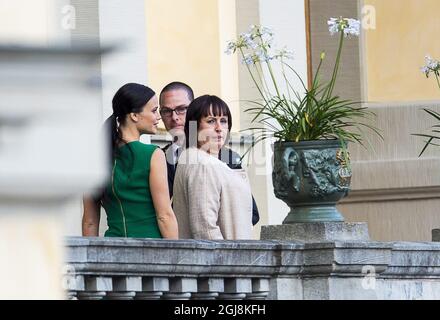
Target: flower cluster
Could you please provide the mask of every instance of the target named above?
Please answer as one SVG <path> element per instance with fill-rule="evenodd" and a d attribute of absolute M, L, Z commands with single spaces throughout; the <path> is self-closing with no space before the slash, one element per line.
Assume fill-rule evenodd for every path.
<path fill-rule="evenodd" d="M 436 120 L 436 124 L 432 126 L 432 134 L 411 134 L 413 135 L 422 137 L 426 139 L 425 144 L 422 150 L 419 155 L 419 158 L 423 154 L 429 145 L 439 146 L 440 137 L 438 134 L 440 133 L 438 129 L 440 126 L 440 113 L 433 110 L 424 108 L 423 110 Z M 433 59 L 431 56 L 427 55 L 425 57 L 425 66 L 421 67 L 421 71 L 425 74 L 428 79 L 430 74 L 434 74 L 439 90 L 440 88 L 440 61 Z"/>
<path fill-rule="evenodd" d="M 437 77 L 439 76 L 440 68 L 440 61 L 436 60 L 432 58 L 428 55 L 426 55 L 425 58 L 425 66 L 421 67 L 421 71 L 426 75 L 427 79 L 431 73 L 435 74 L 436 78 Z"/>
<path fill-rule="evenodd" d="M 359 36 L 360 32 L 360 21 L 355 19 L 348 18 L 344 18 L 340 17 L 341 18 L 330 18 L 330 20 L 328 20 L 328 24 L 330 33 L 332 36 L 342 31 L 345 37 L 346 36 L 352 35 L 355 36 Z"/>
<path fill-rule="evenodd" d="M 271 49 L 273 41 L 273 31 L 268 28 L 255 25 L 251 25 L 248 32 L 240 34 L 237 41 L 229 41 L 225 53 L 230 54 L 234 53 L 238 50 L 242 55 L 242 62 L 248 65 L 260 62 L 267 62 L 274 59 L 281 58 L 285 58 L 289 59 L 293 56 L 292 52 L 285 49 L 275 51 Z"/>
<path fill-rule="evenodd" d="M 340 64 L 341 54 L 345 38 L 350 35 L 359 36 L 360 22 L 354 19 L 340 18 L 332 18 L 328 21 L 330 34 L 338 33 L 340 34 L 337 54 L 330 80 L 321 83 L 320 69 L 326 54 L 321 54 L 320 61 L 315 74 L 310 81 L 311 86 L 307 88 L 306 83 L 286 60 L 292 58 L 292 52 L 285 48 L 277 51 L 273 48 L 274 33 L 268 28 L 253 25 L 247 33 L 240 34 L 236 41 L 228 41 L 226 54 L 239 53 L 261 98 L 248 102 L 254 106 L 246 110 L 254 116 L 252 121 L 264 125 L 247 130 L 257 130 L 262 135 L 255 137 L 255 143 L 273 137 L 281 141 L 297 141 L 324 139 L 340 139 L 343 145 L 349 141 L 362 143 L 362 132 L 361 127 L 366 127 L 378 133 L 376 129 L 358 120 L 369 120 L 374 114 L 356 103 L 342 99 L 333 93 Z M 302 92 L 297 92 L 291 80 L 298 80 L 302 86 Z M 274 65 L 280 66 L 275 70 Z"/>

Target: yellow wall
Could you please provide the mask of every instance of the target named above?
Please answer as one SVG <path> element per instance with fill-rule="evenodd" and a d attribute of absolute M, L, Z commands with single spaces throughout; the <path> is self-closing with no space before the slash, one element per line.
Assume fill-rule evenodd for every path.
<path fill-rule="evenodd" d="M 440 99 L 440 92 L 434 79 L 427 79 L 419 68 L 425 64 L 424 58 L 427 53 L 440 60 L 440 41 L 438 41 L 438 32 L 440 28 L 440 19 L 436 16 L 440 9 L 440 0 L 365 0 L 363 4 L 372 5 L 376 8 L 376 29 L 366 31 L 366 37 L 367 87 L 367 96 L 369 101 L 396 101 L 429 100 Z"/>
<path fill-rule="evenodd" d="M 197 95 L 208 93 L 220 95 L 220 64 L 218 34 L 218 12 L 217 1 L 195 0 L 178 1 L 174 0 L 146 0 L 147 42 L 147 60 L 149 84 L 158 92 L 165 85 L 172 81 L 182 81 L 191 85 Z"/>
<path fill-rule="evenodd" d="M 221 96 L 229 106 L 233 120 L 233 124 L 232 131 L 236 131 L 240 129 L 240 111 L 239 92 L 238 61 L 237 54 L 231 55 L 225 54 L 226 45 L 227 41 L 234 39 L 237 33 L 236 8 L 236 0 L 218 0 L 219 8 L 219 32 L 220 54 L 220 65 L 221 87 Z"/>
<path fill-rule="evenodd" d="M 172 81 L 181 81 L 190 85 L 193 89 L 196 96 L 207 94 L 214 94 L 220 96 L 229 104 L 234 121 L 233 131 L 238 130 L 239 116 L 239 106 L 234 101 L 238 100 L 238 73 L 236 64 L 231 57 L 225 59 L 226 41 L 235 36 L 235 0 L 187 0 L 183 1 L 169 0 L 146 0 L 147 46 L 147 73 L 149 85 L 158 92 L 168 83 Z"/>

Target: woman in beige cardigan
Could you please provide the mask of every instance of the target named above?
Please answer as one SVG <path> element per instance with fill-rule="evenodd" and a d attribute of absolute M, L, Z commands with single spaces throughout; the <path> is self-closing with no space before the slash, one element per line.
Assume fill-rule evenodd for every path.
<path fill-rule="evenodd" d="M 188 107 L 185 126 L 186 148 L 179 157 L 174 184 L 173 208 L 178 222 L 180 239 L 206 239 L 215 240 L 252 239 L 252 199 L 250 186 L 245 170 L 232 170 L 223 162 L 218 159 L 218 153 L 228 139 L 232 123 L 231 113 L 226 103 L 216 96 L 205 95 L 195 99 Z"/>

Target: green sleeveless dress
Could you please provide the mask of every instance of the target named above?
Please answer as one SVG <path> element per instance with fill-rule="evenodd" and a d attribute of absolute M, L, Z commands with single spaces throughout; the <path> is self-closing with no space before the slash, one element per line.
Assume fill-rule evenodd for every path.
<path fill-rule="evenodd" d="M 157 221 L 149 184 L 150 166 L 152 154 L 159 146 L 144 144 L 138 141 L 134 141 L 120 147 L 114 160 L 110 182 L 106 187 L 102 203 L 107 215 L 108 230 L 104 233 L 106 237 L 127 237 L 150 238 L 162 238 Z"/>

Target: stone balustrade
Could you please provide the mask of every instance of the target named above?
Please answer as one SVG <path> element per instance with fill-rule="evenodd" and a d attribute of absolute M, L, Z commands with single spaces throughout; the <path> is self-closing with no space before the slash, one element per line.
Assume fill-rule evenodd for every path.
<path fill-rule="evenodd" d="M 169 240 L 71 237 L 66 239 L 66 269 L 64 281 L 70 299 L 192 299 L 226 299 L 230 300 L 277 299 L 440 299 L 440 243 L 381 242 L 363 241 L 334 241 L 311 243 L 287 241 L 229 241 Z"/>

